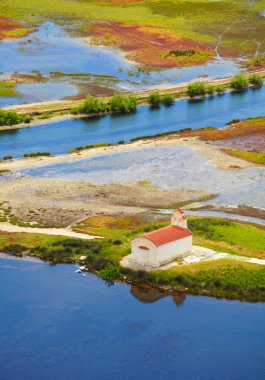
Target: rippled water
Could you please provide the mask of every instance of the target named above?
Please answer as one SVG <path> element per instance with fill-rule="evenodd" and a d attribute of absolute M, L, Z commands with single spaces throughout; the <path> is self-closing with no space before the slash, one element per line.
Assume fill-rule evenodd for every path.
<path fill-rule="evenodd" d="M 178 147 L 163 147 L 149 148 L 133 151 L 122 152 L 60 164 L 48 165 L 29 170 L 23 171 L 25 175 L 47 178 L 59 178 L 71 180 L 84 180 L 97 183 L 124 183 L 132 181 L 144 180 L 148 180 L 162 188 L 191 189 L 206 189 L 213 193 L 220 194 L 218 198 L 210 202 L 213 203 L 235 205 L 239 203 L 258 207 L 265 208 L 264 187 L 265 189 L 265 170 L 262 168 L 255 168 L 237 171 L 222 171 L 217 169 L 210 164 L 208 158 L 201 157 L 190 148 L 177 146 Z"/>

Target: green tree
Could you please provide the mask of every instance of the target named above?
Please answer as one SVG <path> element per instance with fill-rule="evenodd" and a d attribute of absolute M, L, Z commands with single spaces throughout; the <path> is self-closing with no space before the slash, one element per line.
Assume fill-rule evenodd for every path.
<path fill-rule="evenodd" d="M 131 96 L 131 95 L 128 96 L 120 94 L 116 94 L 110 99 L 109 104 L 111 111 L 116 112 L 123 113 L 127 113 L 135 111 L 137 106 L 137 100 L 135 96 Z"/>
<path fill-rule="evenodd" d="M 215 89 L 213 85 L 210 85 L 206 87 L 206 93 L 209 95 L 213 95 L 215 91 Z"/>
<path fill-rule="evenodd" d="M 19 114 L 15 111 L 11 111 L 1 110 L 0 108 L 0 126 L 9 126 L 25 122 L 25 123 L 29 123 L 31 119 L 31 117 L 27 115 L 25 116 Z"/>
<path fill-rule="evenodd" d="M 163 95 L 162 99 L 162 103 L 167 106 L 171 106 L 170 105 L 174 104 L 174 102 L 175 100 L 173 95 L 171 94 L 167 94 Z"/>
<path fill-rule="evenodd" d="M 222 85 L 217 85 L 215 89 L 218 94 L 220 94 L 224 92 L 225 91 L 225 87 Z"/>
<path fill-rule="evenodd" d="M 106 104 L 100 100 L 91 96 L 90 96 L 88 97 L 87 97 L 83 104 L 79 108 L 80 113 L 89 114 L 97 113 L 101 113 L 105 111 L 106 109 Z"/>
<path fill-rule="evenodd" d="M 191 97 L 205 95 L 206 93 L 206 86 L 204 82 L 200 82 L 198 81 L 196 82 L 191 83 L 188 85 L 187 92 L 188 96 Z"/>
<path fill-rule="evenodd" d="M 159 107 L 161 103 L 162 99 L 161 94 L 160 96 L 159 92 L 154 92 L 150 93 L 147 99 L 148 103 L 152 106 L 150 107 Z"/>
<path fill-rule="evenodd" d="M 247 78 L 240 74 L 239 74 L 235 76 L 234 76 L 231 81 L 231 85 L 230 83 L 231 88 L 235 89 L 236 90 L 242 90 L 247 88 L 249 83 Z"/>
<path fill-rule="evenodd" d="M 249 77 L 249 83 L 255 87 L 261 87 L 263 84 L 263 80 L 261 76 L 256 74 L 253 74 L 253 75 Z"/>

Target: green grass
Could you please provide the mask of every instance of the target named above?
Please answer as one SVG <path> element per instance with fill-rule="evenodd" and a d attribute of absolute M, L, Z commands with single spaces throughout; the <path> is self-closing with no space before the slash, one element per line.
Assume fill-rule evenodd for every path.
<path fill-rule="evenodd" d="M 239 54 L 253 54 L 257 48 L 254 40 L 261 42 L 264 47 L 264 18 L 259 12 L 265 8 L 264 0 L 255 4 L 241 0 L 235 2 L 231 0 L 226 0 L 215 2 L 207 0 L 202 1 L 194 0 L 183 1 L 177 0 L 160 1 L 156 0 L 124 4 L 122 1 L 120 4 L 101 1 L 57 0 L 50 1 L 33 0 L 1 0 L 0 14 L 21 20 L 25 20 L 29 23 L 33 24 L 43 19 L 51 19 L 58 22 L 73 23 L 83 22 L 87 23 L 93 20 L 99 20 L 116 21 L 164 27 L 173 34 L 175 34 L 213 45 L 217 43 L 217 35 L 224 32 L 228 28 L 222 39 L 224 47 Z M 80 23 L 80 29 L 85 27 Z M 246 28 L 246 25 L 251 25 L 251 28 Z"/>
<path fill-rule="evenodd" d="M 228 154 L 235 157 L 243 159 L 247 161 L 255 163 L 261 165 L 265 165 L 265 155 L 264 153 L 260 153 L 248 151 L 238 151 L 227 149 L 223 150 Z"/>
<path fill-rule="evenodd" d="M 102 143 L 98 143 L 82 146 L 72 149 L 68 151 L 69 154 L 74 153 L 78 153 L 84 150 L 87 150 L 101 147 L 105 147 L 112 146 L 113 144 L 101 142 Z"/>
<path fill-rule="evenodd" d="M 252 301 L 265 301 L 265 268 L 260 265 L 232 260 L 224 259 L 174 267 L 165 271 L 158 270 L 147 273 L 143 271 L 133 271 L 129 269 L 120 267 L 119 262 L 121 258 L 130 253 L 130 238 L 151 230 L 159 228 L 169 223 L 166 222 L 147 222 L 138 217 L 125 217 L 98 216 L 88 219 L 76 226 L 75 230 L 92 234 L 100 234 L 106 238 L 94 241 L 85 241 L 78 239 L 69 239 L 36 234 L 6 233 L 0 231 L 0 249 L 16 255 L 20 255 L 30 249 L 30 255 L 36 256 L 55 264 L 60 262 L 69 263 L 75 262 L 82 255 L 88 255 L 85 264 L 90 271 L 95 272 L 101 277 L 109 281 L 126 278 L 130 281 L 136 283 L 143 283 L 158 287 L 166 286 L 178 291 L 182 290 L 197 294 L 202 294 L 241 299 Z M 216 247 L 228 252 L 251 256 L 264 257 L 265 230 L 252 225 L 211 218 L 189 218 L 189 227 L 193 230 L 195 242 L 199 241 L 204 246 Z"/>
<path fill-rule="evenodd" d="M 16 85 L 12 83 L 8 83 L 0 80 L 0 97 L 14 97 L 19 96 L 19 94 L 15 89 Z"/>

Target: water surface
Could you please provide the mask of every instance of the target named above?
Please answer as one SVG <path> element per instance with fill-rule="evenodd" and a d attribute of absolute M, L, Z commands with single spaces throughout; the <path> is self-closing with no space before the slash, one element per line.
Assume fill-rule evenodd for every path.
<path fill-rule="evenodd" d="M 148 107 L 139 107 L 136 113 L 118 116 L 110 115 L 103 117 L 90 119 L 68 120 L 25 129 L 9 131 L 0 133 L 0 157 L 11 155 L 16 158 L 26 153 L 41 152 L 45 151 L 54 154 L 62 154 L 75 147 L 100 142 L 108 142 L 115 143 L 121 140 L 128 141 L 133 138 L 142 136 L 179 130 L 185 128 L 191 128 L 196 129 L 207 126 L 224 127 L 226 123 L 234 119 L 241 119 L 264 115 L 265 103 L 265 85 L 259 90 L 249 90 L 242 93 L 226 93 L 220 96 L 209 97 L 203 100 L 192 101 L 184 100 L 176 102 L 173 106 L 152 110 Z"/>
<path fill-rule="evenodd" d="M 75 267 L 71 265 L 59 265 L 54 267 L 41 263 L 4 259 L 0 260 L 0 349 L 1 380 L 32 379 L 128 379 L 184 379 L 253 379 L 258 380 L 264 378 L 265 364 L 265 340 L 264 323 L 265 303 L 254 304 L 203 297 L 185 296 L 181 295 L 167 296 L 156 291 L 147 293 L 137 288 L 119 284 L 109 287 L 93 275 L 82 278 L 74 272 Z"/>

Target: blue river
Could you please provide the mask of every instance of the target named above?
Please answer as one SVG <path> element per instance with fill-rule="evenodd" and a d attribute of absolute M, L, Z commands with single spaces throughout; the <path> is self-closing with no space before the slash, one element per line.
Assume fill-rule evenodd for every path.
<path fill-rule="evenodd" d="M 165 294 L 155 290 L 146 290 L 123 284 L 109 286 L 93 275 L 88 274 L 85 278 L 75 273 L 75 265 L 62 265 L 52 266 L 40 262 L 16 260 L 5 257 L 0 259 L 0 276 L 1 280 L 0 295 L 0 356 L 1 380 L 48 379 L 99 379 L 103 380 L 116 379 L 154 379 L 158 380 L 177 379 L 228 379 L 235 380 L 264 379 L 265 367 L 265 334 L 264 325 L 265 303 L 247 303 L 203 297 L 187 296 L 183 294 Z"/>
<path fill-rule="evenodd" d="M 0 158 L 9 155 L 20 158 L 24 153 L 41 152 L 49 152 L 55 155 L 65 153 L 69 150 L 79 146 L 101 142 L 115 143 L 122 140 L 127 141 L 136 137 L 166 132 L 175 131 L 186 128 L 196 129 L 207 126 L 224 127 L 226 123 L 234 119 L 241 119 L 265 115 L 265 85 L 260 89 L 254 90 L 250 89 L 242 93 L 226 93 L 220 96 L 209 97 L 203 100 L 190 101 L 186 100 L 177 101 L 173 106 L 152 110 L 148 106 L 138 108 L 137 112 L 129 115 L 109 115 L 101 118 L 69 120 L 46 124 L 41 126 L 17 130 L 8 131 L 0 133 Z"/>

